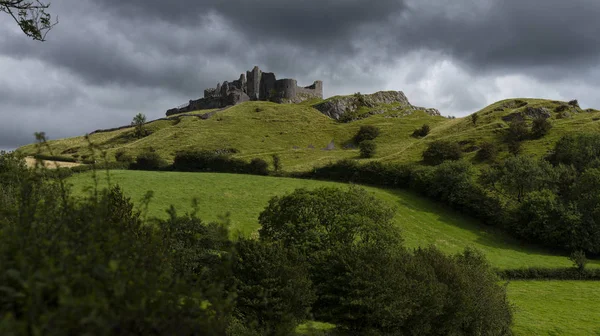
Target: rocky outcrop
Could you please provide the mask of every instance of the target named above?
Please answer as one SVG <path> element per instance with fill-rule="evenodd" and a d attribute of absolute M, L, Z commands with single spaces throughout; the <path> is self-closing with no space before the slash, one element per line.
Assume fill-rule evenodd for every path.
<path fill-rule="evenodd" d="M 523 120 L 526 118 L 535 119 L 542 118 L 546 119 L 552 117 L 551 112 L 547 108 L 543 107 L 539 107 L 535 108 L 530 106 L 522 111 L 513 113 L 501 118 L 506 122 L 510 122 L 517 119 Z"/>
<path fill-rule="evenodd" d="M 400 104 L 394 108 L 397 110 L 412 110 L 410 111 L 422 110 L 431 115 L 439 117 L 440 113 L 437 109 L 428 109 L 411 105 L 408 99 L 402 91 L 381 91 L 373 94 L 365 95 L 358 93 L 351 96 L 335 97 L 313 106 L 317 110 L 335 120 L 348 120 L 347 116 L 356 113 L 361 107 L 374 108 L 383 104 Z M 369 110 L 368 115 L 379 114 L 386 112 L 384 109 Z"/>

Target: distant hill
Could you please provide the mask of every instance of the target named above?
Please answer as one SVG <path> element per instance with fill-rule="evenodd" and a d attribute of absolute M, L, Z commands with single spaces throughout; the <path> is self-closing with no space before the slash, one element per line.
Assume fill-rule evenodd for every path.
<path fill-rule="evenodd" d="M 459 142 L 468 159 L 472 159 L 482 142 L 496 142 L 501 150 L 500 157 L 508 155 L 507 148 L 501 141 L 511 119 L 522 118 L 529 123 L 536 115 L 544 114 L 554 125 L 548 134 L 539 140 L 528 140 L 523 143 L 523 152 L 538 157 L 546 154 L 560 137 L 573 132 L 600 132 L 600 110 L 583 110 L 574 103 L 537 99 L 509 99 L 495 103 L 476 112 L 478 118 L 475 125 L 470 117 L 451 119 L 440 116 L 437 110 L 416 107 L 390 96 L 390 92 L 371 95 L 336 96 L 325 100 L 312 100 L 297 104 L 280 104 L 260 101 L 243 103 L 229 108 L 217 110 L 204 110 L 178 114 L 150 122 L 146 126 L 150 134 L 138 140 L 133 135 L 133 128 L 128 126 L 108 131 L 97 131 L 90 135 L 91 142 L 98 148 L 106 152 L 109 160 L 115 160 L 115 155 L 119 150 L 134 156 L 150 148 L 168 160 L 172 160 L 177 151 L 192 149 L 227 150 L 235 152 L 235 156 L 248 159 L 258 157 L 269 159 L 272 154 L 278 154 L 281 158 L 285 171 L 298 171 L 346 158 L 359 158 L 359 152 L 350 141 L 361 125 L 373 125 L 381 128 L 381 135 L 375 140 L 378 145 L 378 153 L 372 160 L 389 161 L 407 163 L 418 162 L 427 144 L 435 140 L 446 140 Z M 54 155 L 71 157 L 80 161 L 89 160 L 91 155 L 85 136 L 71 138 L 49 141 Z M 426 123 L 432 128 L 428 136 L 419 139 L 411 136 L 413 131 Z M 332 115 L 322 111 L 332 106 L 345 109 L 346 114 Z M 27 155 L 36 153 L 35 145 L 27 145 L 17 150 Z M 335 149 L 325 150 L 332 141 Z M 380 94 L 379 99 L 372 99 Z"/>

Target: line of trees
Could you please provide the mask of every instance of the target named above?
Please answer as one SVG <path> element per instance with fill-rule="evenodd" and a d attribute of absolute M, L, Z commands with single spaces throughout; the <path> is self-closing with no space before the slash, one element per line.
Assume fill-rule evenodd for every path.
<path fill-rule="evenodd" d="M 226 222 L 206 223 L 196 216 L 196 210 L 180 216 L 172 206 L 166 219 L 146 219 L 117 186 L 107 190 L 92 190 L 86 198 L 75 198 L 63 180 L 26 168 L 24 162 L 11 154 L 0 155 L 0 321 L 0 334 L 22 335 L 34 333 L 53 335 L 73 334 L 158 335 L 291 335 L 299 323 L 312 319 L 334 323 L 339 333 L 381 335 L 426 334 L 510 334 L 512 315 L 503 286 L 480 254 L 471 250 L 450 257 L 433 248 L 410 251 L 403 246 L 400 232 L 391 222 L 394 210 L 361 188 L 301 190 L 271 200 L 258 219 L 262 226 L 258 239 L 244 238 L 232 239 Z"/>

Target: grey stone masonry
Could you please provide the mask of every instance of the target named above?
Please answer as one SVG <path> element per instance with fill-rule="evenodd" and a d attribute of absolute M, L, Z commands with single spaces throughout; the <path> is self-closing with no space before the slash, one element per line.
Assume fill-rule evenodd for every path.
<path fill-rule="evenodd" d="M 256 65 L 252 70 L 240 75 L 239 79 L 230 82 L 226 81 L 217 84 L 216 88 L 209 88 L 204 91 L 204 97 L 196 100 L 191 100 L 187 103 L 175 108 L 169 109 L 166 114 L 168 116 L 174 114 L 206 109 L 222 108 L 247 101 L 256 101 L 260 100 L 281 103 L 298 103 L 309 99 L 318 98 L 323 98 L 323 81 L 315 81 L 312 85 L 305 87 L 298 86 L 296 79 L 283 79 L 277 80 L 274 73 L 262 72 Z"/>

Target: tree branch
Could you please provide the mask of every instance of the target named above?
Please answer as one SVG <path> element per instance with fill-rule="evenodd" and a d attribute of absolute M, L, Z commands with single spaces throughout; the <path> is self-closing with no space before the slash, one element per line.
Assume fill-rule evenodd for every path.
<path fill-rule="evenodd" d="M 53 22 L 50 14 L 45 11 L 50 7 L 50 3 L 45 3 L 40 0 L 0 0 L 0 12 L 4 12 L 10 15 L 19 26 L 23 32 L 34 40 L 41 41 L 45 41 L 46 34 L 59 22 L 57 17 Z"/>

